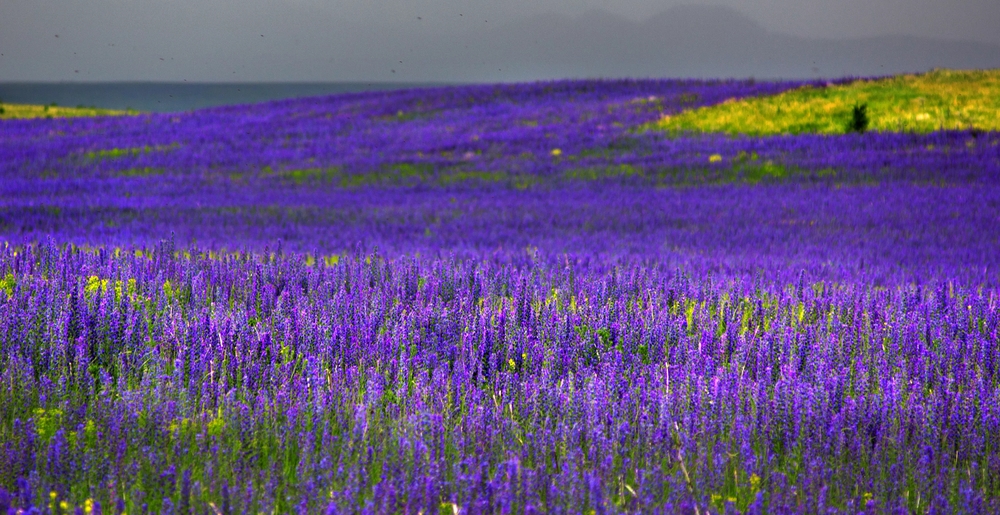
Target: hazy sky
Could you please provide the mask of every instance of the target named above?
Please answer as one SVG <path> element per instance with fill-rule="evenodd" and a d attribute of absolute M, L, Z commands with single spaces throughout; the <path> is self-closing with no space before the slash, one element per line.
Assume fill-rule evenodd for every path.
<path fill-rule="evenodd" d="M 737 76 L 753 74 L 747 59 L 762 67 L 761 76 L 863 74 L 932 66 L 1000 66 L 989 59 L 992 52 L 1000 60 L 1000 2 L 993 0 L 730 0 L 709 3 L 633 0 L 0 0 L 0 81 L 98 81 L 123 80 L 196 81 L 454 81 L 519 80 L 573 76 Z M 799 46 L 796 37 L 812 39 L 865 38 L 891 35 L 907 35 L 976 45 L 942 47 L 932 60 L 920 61 L 921 56 L 905 56 L 907 42 L 890 52 L 883 43 L 869 45 L 868 64 L 851 61 L 856 47 L 811 47 L 810 53 L 785 54 L 774 49 Z M 710 5 L 716 9 L 699 10 L 677 6 Z M 748 45 L 731 39 L 741 33 Z M 726 57 L 739 50 L 739 60 Z M 961 59 L 975 53 L 979 60 Z"/>

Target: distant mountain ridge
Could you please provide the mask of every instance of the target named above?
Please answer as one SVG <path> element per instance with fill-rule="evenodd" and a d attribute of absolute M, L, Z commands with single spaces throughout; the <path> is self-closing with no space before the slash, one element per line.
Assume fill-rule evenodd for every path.
<path fill-rule="evenodd" d="M 470 12 L 422 12 L 411 6 L 412 15 L 354 17 L 300 1 L 284 5 L 281 17 L 271 18 L 250 8 L 233 21 L 216 12 L 198 10 L 189 5 L 143 4 L 113 0 L 64 3 L 48 17 L 23 20 L 0 33 L 0 81 L 51 81 L 328 82 L 506 82 L 566 78 L 624 77 L 726 78 L 731 77 L 784 78 L 819 78 L 884 75 L 942 68 L 1000 68 L 1000 45 L 976 42 L 950 41 L 911 36 L 885 36 L 862 39 L 813 39 L 773 32 L 738 10 L 722 6 L 675 6 L 639 22 L 602 10 L 586 11 L 576 15 L 553 13 L 473 17 Z M 28 2 L 0 3 L 0 13 L 11 19 L 32 13 Z M 60 26 L 57 39 L 51 26 Z M 105 30 L 110 22 L 116 30 Z"/>
<path fill-rule="evenodd" d="M 744 14 L 727 7 L 682 6 L 672 8 L 641 22 L 636 22 L 602 11 L 591 11 L 576 17 L 555 14 L 514 20 L 484 33 L 478 41 L 482 46 L 478 51 L 495 59 L 494 64 L 509 71 L 547 69 L 559 70 L 556 76 L 606 76 L 808 78 L 813 77 L 870 76 L 922 71 L 940 67 L 961 69 L 1000 67 L 1000 46 L 977 42 L 947 41 L 909 36 L 886 36 L 845 40 L 811 39 L 771 32 Z"/>

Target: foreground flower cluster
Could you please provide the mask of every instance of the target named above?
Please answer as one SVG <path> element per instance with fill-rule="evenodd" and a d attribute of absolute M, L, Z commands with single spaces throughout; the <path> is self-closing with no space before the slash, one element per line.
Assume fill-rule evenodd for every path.
<path fill-rule="evenodd" d="M 782 137 L 668 136 L 638 129 L 669 113 L 735 98 L 786 91 L 795 83 L 660 81 L 597 81 L 365 93 L 164 115 L 65 120 L 4 121 L 0 149 L 0 513 L 729 513 L 1000 512 L 1000 135 L 982 131 Z"/>
<path fill-rule="evenodd" d="M 783 285 L 759 280 L 715 280 L 649 265 L 507 255 L 479 261 L 387 259 L 372 254 L 308 265 L 300 259 L 280 256 L 180 253 L 165 245 L 134 253 L 41 245 L 0 251 L 5 278 L 0 296 L 0 421 L 0 481 L 22 508 L 47 505 L 50 491 L 74 504 L 89 499 L 133 513 L 218 509 L 224 513 L 308 510 L 427 513 L 454 506 L 462 512 L 746 510 L 753 512 L 847 510 L 996 510 L 1000 460 L 1000 319 L 997 296 L 946 283 L 890 289 L 812 281 L 803 274 Z"/>

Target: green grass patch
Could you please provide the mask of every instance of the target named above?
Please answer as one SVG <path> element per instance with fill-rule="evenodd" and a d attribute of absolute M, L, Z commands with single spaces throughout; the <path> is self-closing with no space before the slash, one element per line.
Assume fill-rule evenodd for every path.
<path fill-rule="evenodd" d="M 563 175 L 565 179 L 576 180 L 593 181 L 605 179 L 628 177 L 643 176 L 644 172 L 641 168 L 626 164 L 603 167 L 596 167 L 576 168 L 565 171 Z"/>
<path fill-rule="evenodd" d="M 846 84 L 823 87 L 808 86 L 773 96 L 743 99 L 691 110 L 665 117 L 644 129 L 663 131 L 673 135 L 688 133 L 720 133 L 755 136 L 804 133 L 841 134 L 857 130 L 857 109 L 862 107 L 867 120 L 866 129 L 883 132 L 911 132 L 924 133 L 940 130 L 978 129 L 988 131 L 1000 131 L 1000 70 L 955 71 L 951 70 L 935 70 L 925 74 L 903 75 L 871 80 L 861 80 Z"/>
<path fill-rule="evenodd" d="M 268 166 L 263 169 L 263 175 L 268 176 L 277 177 L 285 181 L 291 182 L 297 185 L 326 183 L 330 183 L 339 181 L 343 178 L 341 169 L 338 167 L 332 167 L 322 168 L 318 167 L 298 169 L 274 170 L 272 167 Z"/>
<path fill-rule="evenodd" d="M 411 110 L 407 111 L 399 110 L 393 115 L 387 115 L 376 117 L 375 120 L 390 122 L 405 122 L 430 118 L 438 114 L 438 110 Z"/>
<path fill-rule="evenodd" d="M 86 152 L 83 156 L 88 159 L 112 159 L 133 156 L 155 152 L 167 151 L 178 147 L 177 143 L 169 145 L 148 146 L 127 148 L 116 148 Z"/>
<path fill-rule="evenodd" d="M 437 182 L 442 185 L 446 186 L 470 182 L 491 183 L 497 183 L 509 180 L 511 175 L 506 172 L 502 171 L 462 170 L 452 170 L 441 174 Z"/>
<path fill-rule="evenodd" d="M 690 186 L 732 184 L 747 184 L 772 183 L 799 178 L 835 178 L 839 174 L 832 168 L 809 170 L 772 159 L 763 159 L 756 153 L 741 152 L 735 155 L 725 157 L 719 154 L 709 156 L 704 167 L 670 167 L 639 170 L 636 175 L 658 187 Z"/>
<path fill-rule="evenodd" d="M 164 174 L 165 170 L 161 168 L 145 167 L 140 168 L 131 168 L 118 172 L 117 175 L 125 177 L 145 177 Z"/>
<path fill-rule="evenodd" d="M 506 184 L 515 189 L 526 189 L 537 185 L 541 182 L 538 177 L 499 170 L 481 170 L 471 169 L 460 166 L 440 166 L 430 163 L 394 163 L 375 170 L 355 173 L 346 172 L 338 167 L 276 170 L 269 166 L 262 170 L 263 176 L 276 178 L 287 184 L 297 186 L 318 185 L 328 185 L 341 188 L 360 188 L 372 186 L 393 187 L 413 186 L 419 184 L 446 186 L 494 184 Z"/>
<path fill-rule="evenodd" d="M 345 187 L 384 186 L 394 186 L 413 185 L 427 181 L 435 177 L 435 165 L 428 163 L 397 163 L 387 165 L 378 170 L 363 173 L 347 174 L 340 179 L 340 186 Z"/>
<path fill-rule="evenodd" d="M 53 104 L 45 105 L 0 103 L 0 119 L 61 118 L 134 115 L 139 111 L 129 110 L 118 110 L 79 106 L 75 107 L 64 107 Z"/>

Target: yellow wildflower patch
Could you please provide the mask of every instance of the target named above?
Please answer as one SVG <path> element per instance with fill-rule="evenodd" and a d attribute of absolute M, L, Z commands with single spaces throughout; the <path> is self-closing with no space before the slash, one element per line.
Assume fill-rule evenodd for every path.
<path fill-rule="evenodd" d="M 63 107 L 51 105 L 14 104 L 0 103 L 0 119 L 50 118 L 86 117 L 99 116 L 114 116 L 138 114 L 138 111 L 127 111 L 86 107 Z"/>
<path fill-rule="evenodd" d="M 866 105 L 869 122 L 868 130 L 887 132 L 913 132 L 924 133 L 942 129 L 949 130 L 976 129 L 992 131 L 1000 130 L 1000 70 L 982 70 L 966 71 L 936 70 L 925 74 L 903 75 L 822 87 L 807 86 L 776 95 L 725 102 L 664 117 L 645 128 L 674 134 L 691 133 L 718 133 L 754 135 L 796 134 L 801 133 L 842 134 L 847 132 L 854 106 Z"/>

